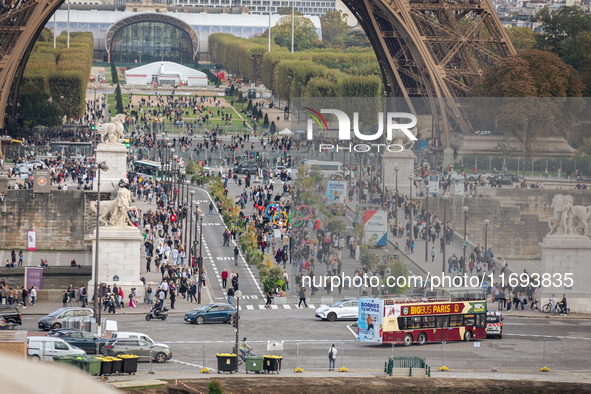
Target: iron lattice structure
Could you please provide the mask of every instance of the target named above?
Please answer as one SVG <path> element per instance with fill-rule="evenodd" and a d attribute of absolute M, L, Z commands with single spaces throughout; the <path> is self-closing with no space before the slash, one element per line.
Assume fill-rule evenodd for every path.
<path fill-rule="evenodd" d="M 56 10 L 60 7 L 64 0 L 5 0 L 0 5 L 0 129 L 5 128 L 5 113 L 8 104 L 10 110 L 8 116 L 15 117 L 19 90 L 27 60 L 35 42 L 42 30 Z"/>
<path fill-rule="evenodd" d="M 436 128 L 439 135 L 439 123 L 443 125 L 444 136 L 438 135 L 447 147 L 458 148 L 462 142 L 452 140 L 451 134 L 461 135 L 469 132 L 469 122 L 462 110 L 459 98 L 467 96 L 487 66 L 497 65 L 500 59 L 516 53 L 512 44 L 488 0 L 343 0 L 344 4 L 351 10 L 368 36 L 379 60 L 386 93 L 390 97 L 405 97 L 410 111 L 416 112 L 410 98 L 424 96 L 426 105 L 436 121 Z"/>

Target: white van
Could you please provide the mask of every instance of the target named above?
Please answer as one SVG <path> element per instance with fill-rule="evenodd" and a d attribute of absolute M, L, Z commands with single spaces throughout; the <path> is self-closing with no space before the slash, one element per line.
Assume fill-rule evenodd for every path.
<path fill-rule="evenodd" d="M 331 175 L 336 174 L 343 176 L 343 173 L 346 180 L 350 179 L 352 173 L 347 169 L 343 169 L 343 165 L 341 162 L 333 161 L 324 161 L 312 160 L 308 160 L 303 164 L 308 167 L 316 166 L 320 167 L 321 172 L 323 177 L 327 177 Z"/>
<path fill-rule="evenodd" d="M 49 361 L 53 360 L 53 356 L 77 356 L 87 354 L 84 350 L 72 345 L 60 338 L 55 337 L 37 336 L 32 336 L 27 338 L 27 348 L 28 356 L 34 361 L 44 360 Z"/>
<path fill-rule="evenodd" d="M 487 311 L 486 322 L 487 322 L 486 331 L 487 337 L 497 336 L 500 340 L 502 338 L 503 318 L 501 312 L 496 310 Z"/>
<path fill-rule="evenodd" d="M 118 332 L 113 332 L 111 338 L 114 339 L 140 339 L 146 341 L 151 344 L 154 345 L 158 344 L 159 345 L 167 347 L 169 346 L 155 341 L 151 338 L 145 334 L 136 332 L 122 332 L 116 331 Z"/>

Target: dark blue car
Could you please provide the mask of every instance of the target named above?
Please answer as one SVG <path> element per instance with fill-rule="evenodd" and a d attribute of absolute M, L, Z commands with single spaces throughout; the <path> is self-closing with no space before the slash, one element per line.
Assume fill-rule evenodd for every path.
<path fill-rule="evenodd" d="M 208 323 L 227 323 L 232 324 L 236 313 L 236 308 L 231 305 L 223 303 L 206 304 L 195 310 L 186 312 L 184 319 L 186 322 L 199 324 Z"/>

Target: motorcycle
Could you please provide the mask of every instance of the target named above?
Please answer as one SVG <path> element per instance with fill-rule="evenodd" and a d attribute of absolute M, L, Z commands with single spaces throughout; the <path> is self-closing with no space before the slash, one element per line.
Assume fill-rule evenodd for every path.
<path fill-rule="evenodd" d="M 160 319 L 163 321 L 167 319 L 169 308 L 165 307 L 161 309 L 155 309 L 155 306 L 153 306 L 150 311 L 145 317 L 146 321 L 149 321 L 153 319 Z"/>

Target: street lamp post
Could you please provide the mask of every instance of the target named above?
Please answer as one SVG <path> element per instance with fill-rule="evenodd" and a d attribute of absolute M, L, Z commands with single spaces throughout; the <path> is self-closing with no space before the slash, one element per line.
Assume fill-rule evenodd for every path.
<path fill-rule="evenodd" d="M 446 217 L 447 205 L 447 201 L 449 197 L 449 196 L 445 194 L 441 197 L 443 198 L 444 206 L 444 231 L 443 236 L 444 240 L 443 245 L 443 254 L 442 269 L 442 273 L 446 272 L 445 271 L 446 253 L 447 233 L 447 222 Z"/>
<path fill-rule="evenodd" d="M 425 261 L 428 262 L 428 246 L 429 238 L 430 222 L 430 218 L 428 210 L 428 196 L 429 198 L 428 191 L 425 195 L 425 214 L 426 218 L 425 239 Z"/>
<path fill-rule="evenodd" d="M 413 235 L 414 231 L 413 230 L 413 217 L 412 196 L 412 188 L 414 177 L 413 175 L 409 175 L 410 186 L 409 201 L 410 221 L 410 240 L 412 245 Z"/>
<path fill-rule="evenodd" d="M 524 121 L 523 138 L 523 155 L 524 159 L 523 164 L 523 181 L 525 178 L 525 172 L 526 154 L 526 126 L 527 120 L 525 117 Z"/>
<path fill-rule="evenodd" d="M 178 177 L 177 170 L 176 166 L 178 157 L 175 153 L 172 157 L 172 170 L 170 183 L 171 191 L 171 200 L 173 203 L 173 208 L 177 209 L 177 201 L 178 191 L 176 187 L 176 180 Z M 174 148 L 170 150 L 174 153 Z"/>
<path fill-rule="evenodd" d="M 187 227 L 189 228 L 189 235 L 186 239 L 185 246 L 185 252 L 187 256 L 188 266 L 192 269 L 192 259 L 191 261 L 192 255 L 192 232 L 193 210 L 193 197 L 196 192 L 192 190 L 188 193 L 190 194 L 190 199 L 189 208 L 190 212 L 187 212 L 188 219 L 188 223 Z M 186 228 L 185 233 L 186 235 Z"/>
<path fill-rule="evenodd" d="M 236 339 L 235 344 L 235 348 L 234 350 L 236 355 L 238 355 L 239 349 L 239 320 L 240 322 L 239 316 L 239 312 L 240 308 L 239 303 L 242 293 L 240 290 L 236 290 L 238 291 L 235 291 L 234 296 L 237 300 L 236 312 L 236 316 L 234 320 L 235 322 Z"/>
<path fill-rule="evenodd" d="M 90 168 L 97 173 L 97 214 L 96 219 L 95 262 L 93 302 L 93 307 L 94 317 L 98 327 L 98 335 L 101 336 L 101 307 L 98 298 L 98 288 L 99 258 L 99 236 L 100 214 L 100 176 L 101 170 L 106 172 L 108 169 L 107 163 L 103 161 L 99 165 L 95 162 Z"/>
<path fill-rule="evenodd" d="M 201 302 L 201 290 L 202 286 L 201 277 L 201 271 L 203 266 L 202 253 L 202 244 L 203 238 L 202 231 L 203 219 L 205 215 L 198 210 L 199 214 L 200 224 L 200 234 L 199 251 L 198 272 L 199 283 L 198 290 L 198 304 L 202 303 Z"/>
<path fill-rule="evenodd" d="M 397 165 L 395 168 L 394 167 L 396 177 L 395 180 L 395 185 L 396 191 L 395 189 L 396 201 L 395 199 L 396 203 L 395 208 L 397 211 L 398 201 L 398 173 L 399 169 Z"/>
<path fill-rule="evenodd" d="M 487 268 L 488 268 L 487 249 L 487 243 L 488 231 L 488 227 L 490 223 L 490 220 L 488 219 L 484 219 L 485 229 L 485 247 L 484 256 L 484 260 L 487 264 Z"/>
<path fill-rule="evenodd" d="M 467 239 L 467 214 L 469 210 L 469 206 L 464 206 L 462 209 L 464 213 L 464 235 L 463 250 L 463 254 L 464 268 L 461 270 L 464 271 L 465 269 L 466 263 L 466 259 Z"/>

